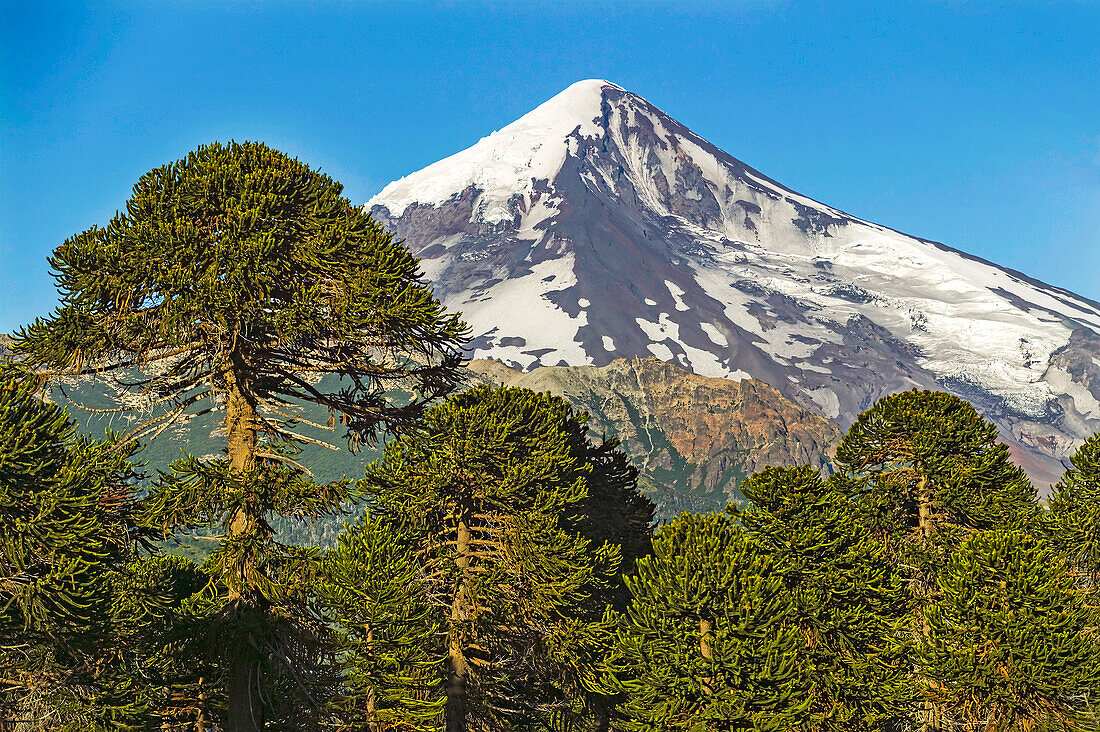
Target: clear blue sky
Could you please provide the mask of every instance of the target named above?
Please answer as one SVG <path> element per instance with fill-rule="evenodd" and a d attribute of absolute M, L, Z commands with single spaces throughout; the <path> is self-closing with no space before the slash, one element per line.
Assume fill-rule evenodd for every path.
<path fill-rule="evenodd" d="M 731 154 L 801 192 L 861 217 L 954 246 L 1100 300 L 1100 2 L 1024 2 L 806 3 L 774 1 L 670 2 L 443 2 L 159 0 L 102 2 L 0 0 L 0 331 L 8 331 L 55 306 L 55 295 L 45 256 L 67 237 L 110 218 L 141 174 L 211 140 L 263 140 L 342 180 L 352 201 L 364 202 L 386 183 L 476 142 L 580 78 L 607 78 L 645 97 Z"/>

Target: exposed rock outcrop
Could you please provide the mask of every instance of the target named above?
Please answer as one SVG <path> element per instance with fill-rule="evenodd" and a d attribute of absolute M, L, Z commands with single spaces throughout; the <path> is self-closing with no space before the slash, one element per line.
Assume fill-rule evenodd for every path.
<path fill-rule="evenodd" d="M 652 357 L 616 360 L 603 367 L 546 367 L 525 373 L 493 360 L 474 360 L 468 367 L 487 382 L 560 394 L 590 415 L 592 429 L 619 437 L 625 450 L 642 472 L 642 484 L 657 502 L 665 516 L 682 509 L 709 510 L 741 497 L 737 488 L 743 478 L 767 465 L 809 464 L 828 470 L 828 458 L 841 438 L 837 425 L 792 401 L 762 381 L 704 377 Z"/>

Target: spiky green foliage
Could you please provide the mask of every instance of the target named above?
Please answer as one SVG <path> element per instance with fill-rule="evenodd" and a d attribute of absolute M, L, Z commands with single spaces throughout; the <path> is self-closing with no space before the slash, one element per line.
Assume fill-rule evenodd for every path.
<path fill-rule="evenodd" d="M 971 533 L 995 527 L 1019 527 L 1033 524 L 1039 516 L 1034 490 L 1025 473 L 1010 461 L 1008 447 L 999 441 L 995 426 L 980 416 L 968 403 L 950 394 L 915 390 L 885 397 L 859 416 L 838 447 L 835 461 L 839 471 L 832 481 L 840 491 L 853 496 L 874 534 L 884 541 L 892 561 L 907 569 L 916 603 L 935 591 L 935 576 L 954 548 Z"/>
<path fill-rule="evenodd" d="M 1039 515 L 1034 489 L 1023 471 L 1010 461 L 1007 445 L 997 442 L 997 430 L 965 401 L 947 393 L 914 390 L 882 398 L 859 416 L 838 447 L 835 461 L 839 471 L 832 482 L 843 492 L 853 495 L 874 535 L 885 542 L 888 560 L 903 570 L 908 579 L 913 603 L 913 638 L 927 630 L 924 607 L 938 592 L 937 577 L 954 549 L 973 532 L 999 527 L 1019 527 L 1034 524 Z M 934 705 L 934 696 L 927 695 L 917 715 L 926 730 L 939 730 L 941 710 Z M 918 687 L 934 687 L 937 680 L 919 675 L 913 680 Z"/>
<path fill-rule="evenodd" d="M 783 585 L 777 560 L 743 533 L 732 516 L 718 514 L 698 515 L 685 514 L 655 535 L 652 555 L 639 560 L 634 574 L 625 578 L 633 599 L 623 618 L 615 651 L 608 662 L 614 684 L 626 692 L 617 729 L 640 731 L 794 730 L 809 720 L 815 679 L 797 623 L 798 609 Z"/>
<path fill-rule="evenodd" d="M 881 398 L 872 408 L 860 414 L 838 448 L 835 461 L 841 472 L 852 481 L 848 487 L 861 493 L 876 531 L 886 538 L 904 540 L 934 533 L 949 534 L 956 543 L 969 532 L 993 527 L 1018 526 L 1035 516 L 1035 492 L 1023 470 L 1011 462 L 1007 445 L 998 442 L 997 429 L 965 401 L 947 393 L 914 390 Z"/>
<path fill-rule="evenodd" d="M 140 729 L 191 730 L 216 721 L 211 709 L 224 708 L 224 696 L 213 682 L 217 668 L 195 640 L 196 621 L 192 607 L 195 596 L 208 584 L 208 579 L 191 560 L 176 556 L 144 556 L 133 560 L 126 566 L 110 575 L 111 604 L 109 614 L 112 638 L 102 647 L 114 650 L 111 666 L 132 681 L 122 690 L 132 700 L 141 699 L 147 712 Z"/>
<path fill-rule="evenodd" d="M 203 665 L 203 674 L 185 673 L 172 679 L 173 693 L 180 707 L 202 711 L 208 721 L 230 730 L 242 728 L 234 713 L 233 695 L 246 697 L 248 716 L 257 719 L 255 726 L 267 730 L 293 730 L 316 727 L 326 719 L 325 699 L 335 681 L 330 662 L 329 628 L 314 608 L 321 550 L 279 542 L 269 518 L 312 519 L 333 511 L 349 496 L 346 480 L 320 486 L 294 467 L 263 460 L 244 473 L 235 473 L 227 460 L 200 461 L 189 455 L 173 464 L 171 474 L 162 474 L 144 502 L 143 520 L 168 532 L 193 529 L 215 532 L 219 540 L 201 567 L 204 582 L 186 600 L 173 629 L 178 655 Z"/>
<path fill-rule="evenodd" d="M 132 518 L 133 499 L 129 485 L 135 474 L 131 460 L 136 446 L 111 439 L 96 441 L 80 436 L 63 410 L 36 398 L 36 381 L 10 367 L 0 365 L 0 718 L 11 724 L 38 725 L 51 729 L 127 729 L 148 718 L 150 694 L 131 673 L 133 657 L 114 624 L 115 578 L 124 574 L 137 535 Z"/>
<path fill-rule="evenodd" d="M 1055 488 L 1049 502 L 1049 517 L 1051 521 L 1052 543 L 1063 551 L 1071 565 L 1094 592 L 1100 589 L 1100 435 L 1095 435 L 1084 443 L 1070 459 L 1071 464 Z"/>
<path fill-rule="evenodd" d="M 442 622 L 426 587 L 411 542 L 368 515 L 357 524 L 354 531 L 341 535 L 338 546 L 325 555 L 318 601 L 327 620 L 337 629 L 336 649 L 344 675 L 342 692 L 330 702 L 344 728 L 365 730 L 388 729 L 412 732 L 433 732 L 438 729 L 445 699 L 439 684 L 444 659 L 440 642 Z"/>
<path fill-rule="evenodd" d="M 1030 731 L 1052 723 L 1074 725 L 1100 690 L 1100 645 L 1095 634 L 1096 615 L 1086 606 L 1083 594 L 1057 553 L 1028 535 L 1012 530 L 992 530 L 974 534 L 954 552 L 939 579 L 940 593 L 927 609 L 928 628 L 920 648 L 920 661 L 926 675 L 937 682 L 926 690 L 967 729 Z"/>
<path fill-rule="evenodd" d="M 479 387 L 454 397 L 428 412 L 420 431 L 389 443 L 382 459 L 371 465 L 361 486 L 376 519 L 405 540 L 418 572 L 418 587 L 442 632 L 431 654 L 441 660 L 442 686 L 435 692 L 446 697 L 443 722 L 448 730 L 497 730 L 529 727 L 580 714 L 592 700 L 584 689 L 597 687 L 597 669 L 613 629 L 603 613 L 617 586 L 624 546 L 629 553 L 645 546 L 654 507 L 635 490 L 636 472 L 616 453 L 614 440 L 589 441 L 584 418 L 558 397 L 519 389 Z M 369 523 L 356 533 L 373 531 Z"/>
<path fill-rule="evenodd" d="M 0 374 L 0 505 L 3 515 L 3 614 L 5 627 L 44 626 L 59 622 L 83 623 L 102 613 L 106 598 L 99 594 L 98 568 L 122 557 L 127 543 L 122 515 L 129 492 L 125 481 L 134 474 L 129 459 L 137 447 L 80 438 L 64 410 L 36 399 L 34 379 L 5 368 Z"/>
<path fill-rule="evenodd" d="M 464 325 L 444 310 L 422 278 L 416 259 L 359 208 L 344 198 L 339 183 L 260 143 L 207 145 L 140 178 L 123 210 L 107 223 L 66 240 L 50 259 L 61 295 L 60 309 L 17 333 L 13 347 L 43 379 L 74 374 L 119 375 L 134 399 L 118 409 L 139 408 L 155 415 L 135 428 L 129 437 L 156 436 L 174 422 L 211 411 L 225 415 L 226 459 L 205 462 L 186 456 L 159 478 L 146 505 L 146 520 L 170 533 L 208 524 L 225 535 L 205 569 L 211 581 L 194 608 L 210 625 L 199 633 L 220 648 L 219 674 L 228 698 L 225 726 L 234 731 L 317 723 L 324 705 L 317 695 L 324 679 L 311 677 L 326 628 L 308 609 L 318 552 L 275 542 L 272 520 L 336 513 L 349 495 L 345 481 L 320 486 L 295 458 L 305 437 L 293 431 L 305 404 L 329 409 L 329 430 L 343 429 L 350 446 L 412 426 L 430 401 L 450 391 L 457 379 Z"/>
<path fill-rule="evenodd" d="M 103 227 L 94 227 L 63 242 L 50 259 L 61 296 L 61 308 L 18 333 L 12 350 L 25 355 L 29 367 L 74 373 L 114 371 L 129 367 L 162 366 L 133 383 L 151 399 L 218 409 L 226 395 L 238 387 L 261 414 L 258 427 L 286 437 L 293 435 L 274 409 L 288 402 L 311 401 L 342 413 L 348 436 L 366 438 L 379 426 L 393 428 L 410 424 L 431 398 L 448 392 L 455 381 L 462 324 L 444 311 L 422 279 L 417 260 L 357 206 L 343 197 L 341 184 L 260 143 L 210 144 L 140 177 L 126 206 Z M 344 378 L 338 391 L 323 394 L 305 374 L 333 374 Z M 394 405 L 384 392 L 406 387 L 416 395 L 406 404 Z"/>
<path fill-rule="evenodd" d="M 879 730 L 899 723 L 908 715 L 909 682 L 905 659 L 906 649 L 899 634 L 908 622 L 908 593 L 896 568 L 886 561 L 882 543 L 872 538 L 853 503 L 809 466 L 790 468 L 768 468 L 749 477 L 740 487 L 751 505 L 736 515 L 749 537 L 774 559 L 773 575 L 779 577 L 793 604 L 790 622 L 800 630 L 802 653 L 813 670 L 814 684 L 807 722 L 800 730 Z"/>

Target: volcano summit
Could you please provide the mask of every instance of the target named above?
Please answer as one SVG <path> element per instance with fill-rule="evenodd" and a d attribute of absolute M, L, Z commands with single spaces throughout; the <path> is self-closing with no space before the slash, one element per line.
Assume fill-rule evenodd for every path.
<path fill-rule="evenodd" d="M 844 425 L 886 393 L 917 387 L 950 391 L 970 401 L 996 423 L 1022 463 L 1040 484 L 1061 474 L 1059 461 L 1083 438 L 1100 430 L 1100 304 L 937 243 L 899 233 L 802 196 L 713 146 L 645 100 L 605 80 L 578 82 L 526 115 L 467 149 L 386 186 L 367 206 L 374 217 L 406 240 L 448 307 L 460 311 L 473 330 L 472 354 L 528 370 L 543 366 L 605 365 L 614 359 L 651 355 L 704 376 L 762 379 L 794 401 Z"/>

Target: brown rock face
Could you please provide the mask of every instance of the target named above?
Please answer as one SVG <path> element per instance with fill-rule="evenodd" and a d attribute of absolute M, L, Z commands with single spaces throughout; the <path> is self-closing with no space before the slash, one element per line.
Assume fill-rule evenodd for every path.
<path fill-rule="evenodd" d="M 828 459 L 840 439 L 840 430 L 834 423 L 792 402 L 766 383 L 751 379 L 740 381 L 699 376 L 683 368 L 652 358 L 615 360 L 606 366 L 544 367 L 525 373 L 491 360 L 472 361 L 468 367 L 485 381 L 561 394 L 577 407 L 590 413 L 593 430 L 616 436 L 642 473 L 642 485 L 661 508 L 662 516 L 673 515 L 680 510 L 711 510 L 741 497 L 738 486 L 745 477 L 767 465 L 809 464 L 828 470 Z"/>

